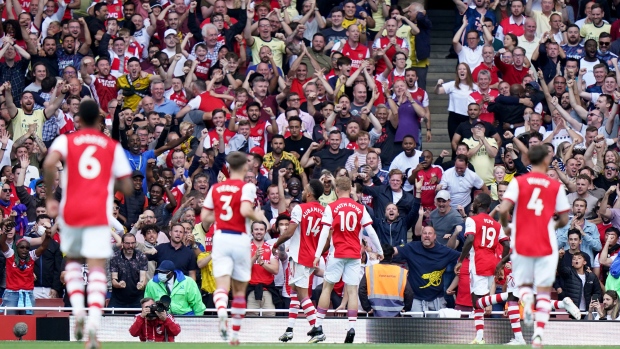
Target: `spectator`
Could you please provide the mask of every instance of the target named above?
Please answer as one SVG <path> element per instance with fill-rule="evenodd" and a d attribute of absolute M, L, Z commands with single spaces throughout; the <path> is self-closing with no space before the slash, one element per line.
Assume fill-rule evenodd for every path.
<path fill-rule="evenodd" d="M 597 41 L 601 33 L 605 32 L 609 33 L 611 28 L 611 24 L 602 22 L 604 21 L 605 13 L 603 9 L 599 4 L 596 3 L 591 6 L 591 23 L 585 23 L 581 28 L 580 33 L 581 37 L 587 40 L 592 39 Z"/>
<path fill-rule="evenodd" d="M 116 252 L 110 261 L 110 268 L 112 283 L 112 292 L 108 306 L 111 308 L 137 308 L 141 301 L 147 281 L 147 276 L 148 262 L 146 256 L 140 251 L 136 250 L 136 240 L 134 236 L 130 234 L 124 234 L 122 237 L 122 248 Z"/>
<path fill-rule="evenodd" d="M 473 125 L 471 138 L 464 139 L 463 141 L 470 149 L 468 152 L 468 157 L 472 164 L 476 169 L 476 174 L 483 180 L 485 185 L 490 186 L 493 180 L 493 170 L 496 156 L 498 152 L 498 145 L 494 139 L 489 137 L 485 137 L 485 125 L 482 121 L 478 121 Z"/>
<path fill-rule="evenodd" d="M 189 276 L 195 284 L 197 266 L 196 263 L 196 257 L 191 248 L 184 245 L 183 238 L 185 234 L 184 228 L 181 224 L 175 223 L 170 227 L 170 242 L 168 243 L 158 244 L 155 248 L 157 252 L 155 255 L 149 255 L 147 259 L 156 261 L 159 268 L 164 261 L 172 261 L 174 267 L 174 271 Z M 167 271 L 173 271 L 171 269 Z"/>
<path fill-rule="evenodd" d="M 594 224 L 587 221 L 585 219 L 587 207 L 586 201 L 582 199 L 575 199 L 572 203 L 572 209 L 573 217 L 567 226 L 558 229 L 556 233 L 559 249 L 566 249 L 568 244 L 568 233 L 569 229 L 577 229 L 581 235 L 581 240 L 580 251 L 584 253 L 588 256 L 587 261 L 592 261 L 596 252 L 600 250 L 601 246 L 598 230 Z"/>
<path fill-rule="evenodd" d="M 468 168 L 468 159 L 466 155 L 457 155 L 455 162 L 453 167 L 445 171 L 440 183 L 436 188 L 438 191 L 445 190 L 450 194 L 449 198 L 452 198 L 450 205 L 454 207 L 462 206 L 467 213 L 469 210 L 469 206 L 471 203 L 471 193 L 472 189 L 476 189 L 481 190 L 486 193 L 489 193 L 489 189 L 484 185 L 484 181 L 474 172 Z"/>
<path fill-rule="evenodd" d="M 448 122 L 448 131 L 449 137 L 451 140 L 459 124 L 467 120 L 467 99 L 472 92 L 478 88 L 473 82 L 473 79 L 468 65 L 464 63 L 460 63 L 457 67 L 455 82 L 453 81 L 446 83 L 441 79 L 439 79 L 435 88 L 435 94 L 448 94 L 450 98 L 448 109 L 449 113 Z M 496 57 L 496 65 L 498 65 Z"/>
<path fill-rule="evenodd" d="M 588 189 L 592 182 L 589 176 L 583 175 L 578 175 L 576 179 L 576 191 L 572 193 L 568 194 L 568 199 L 571 204 L 577 199 L 582 199 L 586 204 L 586 210 L 584 213 L 585 216 L 590 216 L 596 206 L 598 199 L 589 192 Z"/>
<path fill-rule="evenodd" d="M 39 299 L 60 298 L 62 294 L 62 285 L 60 281 L 62 258 L 62 254 L 59 243 L 53 239 L 49 240 L 47 249 L 43 253 L 35 264 L 33 272 L 35 276 L 34 289 L 34 295 L 35 299 Z M 41 214 L 36 217 L 36 222 L 30 235 L 31 238 L 40 238 L 44 236 L 46 231 L 52 229 L 51 218 L 45 214 Z"/>
<path fill-rule="evenodd" d="M 279 302 L 280 297 L 274 283 L 274 276 L 279 272 L 279 260 L 273 255 L 271 245 L 264 240 L 267 226 L 264 222 L 253 222 L 252 229 L 251 253 L 252 271 L 248 289 L 247 288 L 248 309 L 276 309 L 275 304 Z M 263 315 L 268 316 L 274 316 L 276 313 L 264 312 Z"/>
<path fill-rule="evenodd" d="M 154 278 L 147 283 L 144 294 L 145 298 L 159 299 L 164 295 L 169 295 L 171 299 L 170 309 L 170 313 L 176 315 L 188 315 L 201 316 L 206 308 L 202 301 L 199 289 L 195 282 L 192 278 L 188 278 L 179 270 L 175 268 L 175 264 L 169 260 L 163 260 L 158 266 Z"/>
<path fill-rule="evenodd" d="M 155 312 L 154 317 L 151 311 L 151 306 L 155 306 L 155 301 L 151 298 L 144 298 L 140 300 L 142 312 L 136 316 L 134 322 L 129 330 L 130 334 L 134 337 L 139 337 L 141 342 L 174 342 L 174 338 L 181 332 L 181 328 L 175 320 L 173 315 L 164 310 L 163 312 Z"/>
<path fill-rule="evenodd" d="M 397 169 L 393 169 L 388 173 L 389 181 L 389 185 L 383 185 L 368 187 L 364 186 L 361 193 L 373 196 L 373 209 L 375 212 L 375 219 L 380 218 L 382 214 L 386 211 L 388 204 L 396 202 L 400 217 L 401 216 L 406 216 L 410 210 L 414 200 L 412 194 L 407 192 L 402 189 L 403 177 L 403 172 Z"/>
<path fill-rule="evenodd" d="M 504 36 L 507 34 L 512 34 L 518 37 L 524 34 L 524 24 L 526 17 L 524 16 L 524 12 L 525 6 L 523 0 L 510 1 L 510 16 L 501 20 L 497 29 L 496 36 L 499 40 L 504 40 Z M 501 1 L 500 4 L 501 7 Z"/>
<path fill-rule="evenodd" d="M 439 190 L 436 195 L 435 200 L 435 204 L 437 208 L 429 213 L 429 220 L 428 222 L 429 226 L 433 227 L 435 232 L 439 234 L 439 238 L 435 240 L 443 245 L 446 245 L 453 231 L 455 226 L 460 225 L 467 216 L 459 209 L 452 207 L 450 193 L 445 190 Z M 420 232 L 415 233 L 419 236 Z"/>
<path fill-rule="evenodd" d="M 583 256 L 583 252 L 578 252 L 573 255 L 572 267 L 567 267 L 562 264 L 558 265 L 558 271 L 560 276 L 563 280 L 563 288 L 564 294 L 572 300 L 575 305 L 577 305 L 580 311 L 587 311 L 591 301 L 598 301 L 598 299 L 592 297 L 600 297 L 601 293 L 601 288 L 599 282 L 597 282 L 596 277 L 592 272 L 585 270 L 585 257 Z M 582 280 L 585 279 L 585 284 Z"/>
<path fill-rule="evenodd" d="M 460 253 L 449 248 L 436 243 L 436 234 L 433 227 L 428 226 L 423 228 L 422 235 L 422 241 L 413 241 L 402 247 L 394 247 L 394 254 L 396 256 L 396 261 L 404 260 L 407 264 L 409 271 L 408 276 L 408 280 L 414 292 L 414 298 L 412 307 L 412 311 L 416 312 L 431 311 L 438 311 L 446 307 L 446 303 L 444 298 L 443 275 L 445 269 L 449 264 L 453 264 L 458 260 Z"/>
<path fill-rule="evenodd" d="M 382 244 L 387 244 L 390 246 L 404 246 L 407 240 L 408 230 L 415 226 L 414 230 L 417 235 L 420 206 L 420 191 L 422 187 L 422 181 L 416 181 L 416 194 L 414 198 L 413 203 L 406 216 L 400 216 L 398 208 L 396 205 L 391 203 L 386 206 L 383 219 L 379 220 L 373 220 L 373 225 Z"/>
<path fill-rule="evenodd" d="M 603 297 L 603 302 L 601 305 L 598 300 L 593 299 L 589 307 L 587 320 L 620 320 L 620 309 L 617 291 L 611 290 L 607 290 Z"/>
<path fill-rule="evenodd" d="M 392 263 L 392 257 L 394 253 L 394 249 L 390 244 L 383 243 L 384 258 L 378 264 L 367 266 L 360 282 L 359 292 L 360 304 L 363 309 L 369 313 L 372 309 L 374 317 L 395 317 L 399 316 L 401 311 L 407 311 L 411 309 L 411 305 L 414 297 L 413 291 L 407 277 L 408 273 L 403 267 Z"/>
<path fill-rule="evenodd" d="M 421 205 L 426 210 L 431 210 L 435 209 L 434 199 L 436 191 L 436 187 L 439 183 L 443 175 L 443 169 L 439 166 L 432 164 L 433 154 L 428 150 L 423 150 L 422 155 L 423 161 L 418 164 L 414 170 L 413 168 L 405 183 L 411 185 L 417 182 L 422 182 L 421 190 Z M 420 194 L 419 193 L 416 189 L 416 194 Z"/>
<path fill-rule="evenodd" d="M 463 17 L 463 23 L 461 27 L 454 36 L 452 42 L 454 49 L 458 56 L 460 62 L 472 67 L 477 67 L 482 61 L 482 46 L 479 46 L 480 38 L 480 33 L 474 29 L 469 30 L 465 33 L 466 39 L 466 46 L 461 45 L 461 39 L 465 30 L 468 26 L 468 22 L 466 17 Z"/>

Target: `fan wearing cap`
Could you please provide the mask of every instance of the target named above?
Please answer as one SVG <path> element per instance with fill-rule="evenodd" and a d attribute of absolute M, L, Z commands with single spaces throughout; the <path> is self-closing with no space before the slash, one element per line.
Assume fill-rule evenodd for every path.
<path fill-rule="evenodd" d="M 18 240 L 15 244 L 15 251 L 6 243 L 8 230 L 4 229 L 0 232 L 0 249 L 6 259 L 6 289 L 2 297 L 2 302 L 1 306 L 12 307 L 30 307 L 35 306 L 34 287 L 35 278 L 34 271 L 34 263 L 47 249 L 50 243 L 52 233 L 51 228 L 45 229 L 44 239 L 41 245 L 35 250 L 30 250 L 30 242 L 23 238 Z M 23 314 L 33 314 L 32 310 L 24 311 L 9 311 L 6 313 L 10 315 Z"/>
<path fill-rule="evenodd" d="M 198 316 L 203 315 L 206 308 L 202 301 L 200 291 L 195 281 L 191 278 L 184 275 L 181 271 L 176 269 L 174 263 L 169 260 L 163 260 L 156 269 L 153 279 L 147 283 L 144 296 L 154 299 L 159 299 L 165 295 L 171 297 L 170 309 L 170 313 L 174 315 L 194 315 Z"/>
<path fill-rule="evenodd" d="M 177 53 L 176 49 L 177 45 L 181 43 L 178 34 L 177 30 L 171 28 L 164 31 L 164 36 L 162 52 L 166 53 L 171 62 Z M 180 76 L 184 75 L 182 70 L 184 65 L 187 60 L 185 56 L 181 55 L 180 59 L 177 61 L 174 72 L 174 76 Z M 172 13 L 171 15 L 176 15 L 176 13 Z"/>
<path fill-rule="evenodd" d="M 464 143 L 468 145 L 469 149 L 467 156 L 472 164 L 476 169 L 476 174 L 481 177 L 486 185 L 489 185 L 493 183 L 493 171 L 495 160 L 498 150 L 498 146 L 496 140 L 491 137 L 485 137 L 485 122 L 479 121 L 472 126 L 472 137 L 463 140 Z"/>
<path fill-rule="evenodd" d="M 433 227 L 437 234 L 437 242 L 445 245 L 453 231 L 454 227 L 460 224 L 462 224 L 464 219 L 458 211 L 451 207 L 451 194 L 446 190 L 439 190 L 435 197 L 435 206 L 438 207 L 429 214 L 429 225 Z M 418 234 L 417 230 L 415 234 Z"/>

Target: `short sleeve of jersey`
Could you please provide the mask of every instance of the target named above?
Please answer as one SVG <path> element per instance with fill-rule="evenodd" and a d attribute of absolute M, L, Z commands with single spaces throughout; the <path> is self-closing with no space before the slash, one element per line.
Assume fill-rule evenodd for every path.
<path fill-rule="evenodd" d="M 509 238 L 505 233 L 503 229 L 504 228 L 500 226 L 500 230 L 499 234 L 498 241 L 503 242 L 501 241 L 509 240 Z"/>
<path fill-rule="evenodd" d="M 213 210 L 214 209 L 214 205 L 212 193 L 213 191 L 211 187 L 203 203 L 203 207 L 209 210 Z"/>
<path fill-rule="evenodd" d="M 241 201 L 248 201 L 252 203 L 255 202 L 256 198 L 256 186 L 252 183 L 245 183 L 242 189 Z"/>
<path fill-rule="evenodd" d="M 429 99 L 428 94 L 425 90 L 424 95 L 424 97 L 422 102 L 422 106 L 426 108 L 427 107 L 429 107 Z"/>
<path fill-rule="evenodd" d="M 324 211 L 321 221 L 323 225 L 331 226 L 333 221 L 332 211 L 330 206 L 327 206 Z"/>
<path fill-rule="evenodd" d="M 120 143 L 116 143 L 113 166 L 113 174 L 115 178 L 122 178 L 130 176 L 132 172 L 132 170 L 123 148 Z"/>
<path fill-rule="evenodd" d="M 519 193 L 519 189 L 518 182 L 516 179 L 511 181 L 510 182 L 504 194 L 503 199 L 507 199 L 514 203 L 516 203 L 518 199 Z"/>
<path fill-rule="evenodd" d="M 367 210 L 365 206 L 363 209 L 362 219 L 361 223 L 363 228 L 364 227 L 365 227 L 372 224 L 373 222 L 372 217 L 371 219 L 370 215 Z"/>
<path fill-rule="evenodd" d="M 476 231 L 476 224 L 474 220 L 470 217 L 468 217 L 465 222 L 465 231 L 464 235 L 466 236 L 471 235 L 475 235 Z"/>
<path fill-rule="evenodd" d="M 49 152 L 57 151 L 61 154 L 63 158 L 67 158 L 68 142 L 68 138 L 64 135 L 59 135 L 53 142 L 49 149 Z"/>
<path fill-rule="evenodd" d="M 555 211 L 559 213 L 561 213 L 569 211 L 570 207 L 570 205 L 566 194 L 564 190 L 563 190 L 561 186 L 558 190 L 558 193 L 556 199 L 556 204 Z"/>
<path fill-rule="evenodd" d="M 198 96 L 189 101 L 187 105 L 190 106 L 191 110 L 195 110 L 198 109 L 201 103 L 201 98 L 202 97 Z"/>
<path fill-rule="evenodd" d="M 291 213 L 291 221 L 299 225 L 301 223 L 302 219 L 302 211 L 300 207 L 300 205 L 296 205 L 293 209 Z"/>

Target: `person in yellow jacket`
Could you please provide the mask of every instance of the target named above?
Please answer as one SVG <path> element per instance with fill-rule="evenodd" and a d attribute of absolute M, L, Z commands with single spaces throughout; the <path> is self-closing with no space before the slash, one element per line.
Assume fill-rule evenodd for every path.
<path fill-rule="evenodd" d="M 375 317 L 397 317 L 403 309 L 406 311 L 410 310 L 413 302 L 414 294 L 412 289 L 407 279 L 407 270 L 397 265 L 392 263 L 394 248 L 388 244 L 383 244 L 384 258 L 379 264 L 370 265 L 365 268 L 365 273 L 360 282 L 359 287 L 359 295 L 360 303 L 365 311 L 373 313 Z"/>

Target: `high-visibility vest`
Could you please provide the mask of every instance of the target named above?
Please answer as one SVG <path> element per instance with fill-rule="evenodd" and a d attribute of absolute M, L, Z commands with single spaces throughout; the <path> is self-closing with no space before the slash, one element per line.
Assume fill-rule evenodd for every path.
<path fill-rule="evenodd" d="M 407 271 L 399 266 L 386 264 L 377 264 L 366 267 L 366 276 L 368 295 L 375 317 L 396 317 L 404 307 L 404 294 L 407 278 Z"/>

